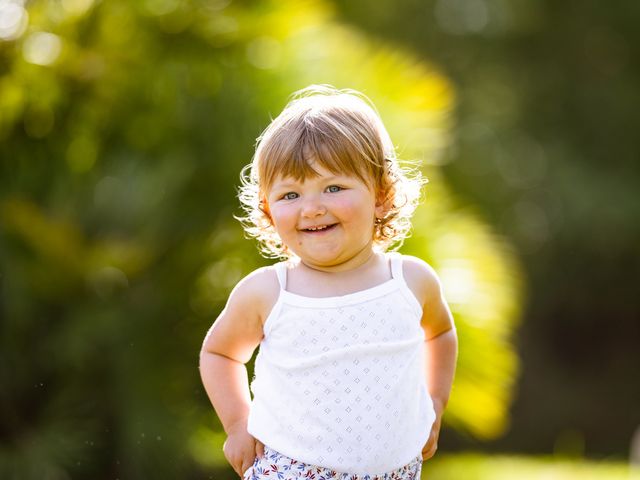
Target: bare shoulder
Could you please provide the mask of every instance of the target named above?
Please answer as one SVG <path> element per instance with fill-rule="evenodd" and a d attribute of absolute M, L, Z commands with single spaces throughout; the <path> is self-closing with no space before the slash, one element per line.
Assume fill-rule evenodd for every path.
<path fill-rule="evenodd" d="M 423 260 L 417 257 L 408 255 L 402 255 L 403 265 L 403 274 L 406 282 L 409 287 L 414 293 L 422 305 L 426 303 L 430 300 L 441 296 L 441 284 L 437 274 L 433 267 Z"/>
<path fill-rule="evenodd" d="M 214 353 L 244 363 L 250 360 L 255 349 L 263 338 L 263 328 L 264 322 L 276 302 L 279 291 L 279 286 L 274 267 L 264 267 L 256 270 L 240 280 L 231 293 L 225 307 L 213 324 L 208 333 L 203 344 L 203 352 Z"/>
<path fill-rule="evenodd" d="M 426 339 L 432 339 L 454 328 L 454 323 L 452 315 L 448 305 L 444 298 L 440 281 L 434 269 L 426 262 L 416 257 L 410 256 L 403 256 L 403 275 L 408 286 L 414 293 L 419 302 L 423 307 L 423 315 L 421 321 L 421 325 L 424 330 Z"/>
<path fill-rule="evenodd" d="M 279 286 L 274 266 L 260 267 L 243 278 L 234 288 L 229 297 L 228 306 L 237 304 L 247 311 L 253 311 L 260 319 L 263 324 L 277 298 L 279 293 Z"/>

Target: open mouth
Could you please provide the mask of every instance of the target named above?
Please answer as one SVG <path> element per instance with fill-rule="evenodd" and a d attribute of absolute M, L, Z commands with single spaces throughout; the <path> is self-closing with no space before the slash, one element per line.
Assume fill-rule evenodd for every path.
<path fill-rule="evenodd" d="M 337 224 L 332 224 L 328 225 L 316 226 L 300 230 L 307 233 L 318 234 L 322 233 L 327 232 L 335 228 Z"/>

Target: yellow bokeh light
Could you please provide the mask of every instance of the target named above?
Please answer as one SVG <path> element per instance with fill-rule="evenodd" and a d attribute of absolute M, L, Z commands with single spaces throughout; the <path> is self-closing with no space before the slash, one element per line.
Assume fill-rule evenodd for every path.
<path fill-rule="evenodd" d="M 80 16 L 86 13 L 93 5 L 94 1 L 92 0 L 61 0 L 61 5 L 64 10 L 70 15 L 75 16 Z"/>
<path fill-rule="evenodd" d="M 23 56 L 26 61 L 30 63 L 43 66 L 47 66 L 53 64 L 58 58 L 61 52 L 62 46 L 62 41 L 57 35 L 46 32 L 34 32 L 27 37 L 23 46 Z"/>

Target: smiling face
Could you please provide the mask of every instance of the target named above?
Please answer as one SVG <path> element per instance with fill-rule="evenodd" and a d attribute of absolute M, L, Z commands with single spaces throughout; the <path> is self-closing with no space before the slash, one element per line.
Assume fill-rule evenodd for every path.
<path fill-rule="evenodd" d="M 325 270 L 340 270 L 359 265 L 368 259 L 372 252 L 375 216 L 382 216 L 382 207 L 376 204 L 376 193 L 358 177 L 333 173 L 318 164 L 314 164 L 313 168 L 318 174 L 299 181 L 292 177 L 277 177 L 266 196 L 268 210 L 276 231 L 285 245 L 309 267 Z"/>

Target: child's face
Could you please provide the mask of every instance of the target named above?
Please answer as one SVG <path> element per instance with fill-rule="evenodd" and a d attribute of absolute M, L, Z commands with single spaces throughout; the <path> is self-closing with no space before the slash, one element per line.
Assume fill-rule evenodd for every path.
<path fill-rule="evenodd" d="M 382 215 L 382 207 L 376 204 L 376 193 L 358 178 L 350 175 L 336 175 L 316 164 L 312 167 L 318 172 L 319 176 L 300 181 L 287 177 L 278 177 L 267 194 L 266 198 L 270 215 L 277 233 L 290 250 L 309 266 L 319 268 L 337 267 L 355 262 L 359 259 L 366 260 L 371 253 L 375 218 Z"/>

